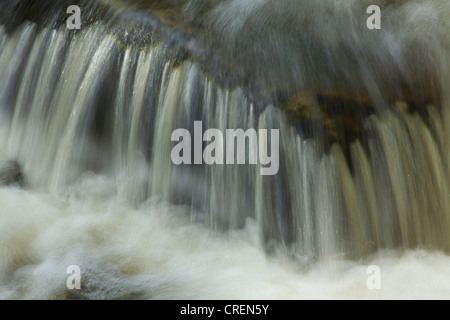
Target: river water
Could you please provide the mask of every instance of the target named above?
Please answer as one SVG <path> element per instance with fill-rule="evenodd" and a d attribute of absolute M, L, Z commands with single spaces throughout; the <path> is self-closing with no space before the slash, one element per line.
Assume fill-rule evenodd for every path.
<path fill-rule="evenodd" d="M 237 75 L 233 85 L 218 84 L 195 58 L 175 61 L 170 48 L 160 43 L 124 43 L 112 25 L 100 19 L 73 34 L 63 26 L 51 27 L 27 20 L 14 27 L 0 26 L 0 160 L 15 159 L 22 167 L 25 184 L 0 187 L 0 298 L 5 299 L 423 299 L 450 298 L 450 154 L 449 79 L 448 4 L 437 1 L 408 1 L 383 11 L 387 15 L 385 30 L 374 36 L 357 28 L 359 17 L 344 24 L 338 18 L 353 17 L 360 5 L 335 5 L 336 18 L 329 18 L 326 5 L 289 1 L 276 12 L 273 1 L 223 1 L 206 16 L 211 44 L 226 60 L 240 50 L 255 58 L 243 58 L 243 70 L 261 80 L 255 86 L 290 91 L 350 89 L 367 96 L 375 110 L 353 114 L 361 123 L 362 132 L 357 139 L 326 145 L 324 125 L 293 126 L 275 100 L 255 99 Z M 194 133 L 194 121 L 202 121 L 204 129 L 279 129 L 279 172 L 272 176 L 260 176 L 261 165 L 174 165 L 171 160 L 173 130 L 184 128 Z M 407 83 L 418 90 L 413 96 L 420 101 L 432 95 L 432 101 L 416 106 L 387 99 L 398 79 L 410 79 L 419 73 L 419 83 Z M 303 28 L 285 22 L 276 28 L 266 14 L 271 11 L 273 19 L 290 18 L 296 12 L 298 21 L 307 22 L 312 11 L 323 24 Z M 69 290 L 67 267 L 76 265 L 81 269 L 81 290 Z M 373 265 L 380 269 L 379 288 L 371 288 Z M 260 27 L 270 44 L 261 45 L 255 38 Z M 336 25 L 345 26 L 340 32 L 329 33 Z M 306 49 L 321 53 L 317 56 L 299 51 Z M 142 12 L 133 12 L 131 18 L 142 19 Z M 188 16 L 196 2 L 185 8 Z M 394 96 L 405 92 L 394 87 Z M 227 46 L 215 42 L 225 38 Z M 249 33 L 241 36 L 244 24 Z M 334 78 L 344 79 L 334 86 Z M 272 27 L 265 30 L 263 20 Z"/>

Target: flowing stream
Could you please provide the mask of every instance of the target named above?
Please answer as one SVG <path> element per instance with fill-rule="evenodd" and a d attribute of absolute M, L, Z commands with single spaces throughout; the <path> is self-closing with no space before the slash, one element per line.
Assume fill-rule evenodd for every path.
<path fill-rule="evenodd" d="M 365 27 L 364 1 L 288 1 L 281 6 L 274 0 L 242 1 L 220 1 L 207 10 L 196 1 L 187 1 L 182 10 L 186 20 L 201 9 L 208 32 L 200 38 L 174 38 L 188 46 L 203 45 L 226 62 L 244 52 L 228 81 L 222 81 L 200 56 L 205 54 L 196 48 L 187 59 L 177 59 L 173 47 L 158 39 L 135 41 L 126 39 L 147 32 L 123 21 L 150 21 L 144 9 L 129 9 L 130 1 L 102 1 L 114 6 L 113 20 L 96 19 L 75 32 L 67 30 L 65 24 L 52 25 L 49 20 L 24 19 L 12 26 L 14 1 L 2 0 L 1 10 L 11 10 L 10 20 L 0 19 L 0 161 L 15 160 L 21 167 L 25 183 L 0 187 L 0 299 L 309 299 L 450 298 L 450 38 L 450 7 L 446 1 L 406 1 L 383 8 L 383 26 L 375 36 Z M 175 129 L 185 128 L 194 135 L 194 121 L 202 121 L 203 129 L 279 129 L 279 171 L 274 175 L 260 175 L 261 164 L 174 165 L 170 155 L 176 143 L 170 140 Z M 368 100 L 372 110 L 353 110 L 352 117 L 357 118 L 361 130 L 356 138 L 328 144 L 326 124 L 305 120 L 293 125 L 278 99 L 264 96 L 268 88 L 281 92 L 347 90 L 357 93 L 358 104 Z M 69 290 L 66 285 L 68 265 L 80 266 L 82 290 Z M 381 269 L 381 289 L 369 290 L 367 268 L 373 264 Z M 256 82 L 242 81 L 241 72 L 252 75 Z M 394 86 L 405 79 L 410 90 Z M 398 98 L 412 97 L 418 106 Z M 90 8 L 93 17 L 99 12 Z"/>

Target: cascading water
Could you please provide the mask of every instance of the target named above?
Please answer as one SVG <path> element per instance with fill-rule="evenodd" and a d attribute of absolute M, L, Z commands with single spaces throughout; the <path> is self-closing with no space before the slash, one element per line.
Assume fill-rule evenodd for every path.
<path fill-rule="evenodd" d="M 450 243 L 450 89 L 450 42 L 449 35 L 450 7 L 444 0 L 410 1 L 383 6 L 383 30 L 369 31 L 365 25 L 367 4 L 356 1 L 287 1 L 282 5 L 274 1 L 178 1 L 154 2 L 98 1 L 95 5 L 79 2 L 88 22 L 79 31 L 70 31 L 60 21 L 68 4 L 64 1 L 43 5 L 48 16 L 42 17 L 17 1 L 2 0 L 0 10 L 0 157 L 17 161 L 22 168 L 26 187 L 11 186 L 0 188 L 0 298 L 280 298 L 405 297 L 449 295 Z M 194 123 L 201 120 L 203 129 L 279 129 L 279 172 L 272 176 L 260 175 L 261 165 L 175 165 L 171 160 L 173 130 L 185 128 L 194 136 Z M 387 283 L 381 292 L 367 290 L 365 264 L 380 264 Z M 67 266 L 80 265 L 84 289 L 73 291 L 66 289 Z M 411 268 L 426 274 L 440 270 L 429 283 L 404 283 L 403 274 L 411 275 Z M 175 10 L 180 21 L 174 29 L 158 22 Z"/>

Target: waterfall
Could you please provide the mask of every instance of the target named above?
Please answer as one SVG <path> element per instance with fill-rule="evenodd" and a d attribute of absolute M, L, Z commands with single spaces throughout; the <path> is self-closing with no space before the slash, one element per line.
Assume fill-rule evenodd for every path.
<path fill-rule="evenodd" d="M 5 24 L 0 27 L 0 147 L 2 156 L 20 163 L 26 178 L 26 188 L 56 196 L 78 181 L 87 171 L 119 181 L 129 204 L 136 208 L 151 199 L 178 205 L 191 223 L 200 224 L 215 232 L 244 229 L 254 220 L 259 242 L 267 254 L 281 250 L 301 265 L 332 259 L 364 259 L 383 249 L 423 249 L 450 252 L 450 129 L 450 62 L 448 26 L 449 7 L 442 1 L 409 1 L 387 10 L 384 30 L 373 37 L 368 30 L 353 31 L 360 20 L 351 14 L 363 4 L 335 2 L 336 17 L 330 18 L 324 5 L 301 0 L 293 12 L 300 12 L 297 21 L 312 19 L 309 26 L 289 25 L 293 14 L 277 27 L 273 25 L 295 2 L 287 0 L 286 7 L 275 10 L 275 1 L 265 0 L 252 2 L 222 1 L 207 14 L 210 42 L 199 42 L 223 52 L 223 61 L 245 53 L 236 66 L 219 75 L 196 55 L 204 54 L 197 50 L 181 60 L 172 46 L 156 36 L 149 41 L 126 41 L 120 35 L 127 19 L 147 21 L 142 12 L 135 9 L 128 11 L 122 2 L 110 22 L 99 19 L 71 33 L 64 25 L 50 26 L 34 21 L 23 21 L 13 29 Z M 202 121 L 203 129 L 278 129 L 280 138 L 279 155 L 279 172 L 272 176 L 260 175 L 261 164 L 224 165 L 188 164 L 176 165 L 171 162 L 171 152 L 176 143 L 170 139 L 175 129 L 185 128 L 194 136 L 194 121 Z M 358 108 L 370 104 L 373 108 L 365 110 L 357 109 L 352 116 L 358 124 L 357 134 L 351 139 L 342 124 L 329 124 L 342 116 L 340 97 L 327 106 L 330 118 L 322 122 L 318 109 L 305 109 L 308 114 L 297 123 L 283 101 L 266 93 L 276 87 L 279 92 L 315 91 L 321 97 L 337 90 L 347 93 L 349 85 L 356 93 L 356 102 Z M 261 39 L 239 36 L 245 27 L 252 37 L 265 23 L 271 28 L 262 33 L 268 45 L 258 45 Z M 410 19 L 401 26 L 395 25 L 395 19 L 410 13 Z M 191 1 L 183 9 L 187 18 L 197 4 Z M 256 81 L 242 81 L 242 73 L 248 72 Z M 411 90 L 424 84 L 431 88 L 429 92 Z M 325 34 L 337 25 L 342 26 L 341 33 Z M 405 78 L 408 89 L 392 86 Z M 404 29 L 412 25 L 416 26 L 407 36 Z M 278 32 L 286 32 L 290 26 L 293 32 L 277 37 Z M 318 98 L 312 105 L 327 105 Z M 411 83 L 417 74 L 421 83 Z M 422 103 L 415 106 L 408 98 Z M 315 11 L 317 22 L 309 15 Z M 274 9 L 271 17 L 263 14 Z M 429 20 L 434 23 L 421 29 Z"/>

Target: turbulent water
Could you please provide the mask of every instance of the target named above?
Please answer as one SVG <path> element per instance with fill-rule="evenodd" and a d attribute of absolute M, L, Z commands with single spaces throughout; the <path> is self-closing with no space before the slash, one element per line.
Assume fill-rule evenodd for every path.
<path fill-rule="evenodd" d="M 146 21 L 142 11 L 127 11 L 131 2 L 114 1 L 118 13 L 111 22 L 98 19 L 74 33 L 64 27 L 25 20 L 13 26 L 3 20 L 0 29 L 0 159 L 14 159 L 23 167 L 24 187 L 8 186 L 0 188 L 0 298 L 7 299 L 212 299 L 409 298 L 450 298 L 450 113 L 450 61 L 448 31 L 450 8 L 445 1 L 407 1 L 385 8 L 383 29 L 374 36 L 365 27 L 365 10 L 360 18 L 354 13 L 364 5 L 349 1 L 334 1 L 334 18 L 329 17 L 330 2 L 289 1 L 275 10 L 275 1 L 221 1 L 207 10 L 192 0 L 183 8 L 183 24 L 196 14 L 204 15 L 206 34 L 188 41 L 188 46 L 201 45 L 218 54 L 228 67 L 231 58 L 240 56 L 234 77 L 207 67 L 214 58 L 202 60 L 197 49 L 186 60 L 178 60 L 171 46 L 160 40 L 130 41 L 128 34 L 149 31 L 127 29 L 121 20 Z M 173 130 L 183 127 L 194 133 L 194 121 L 202 120 L 204 129 L 278 129 L 280 133 L 280 172 L 273 176 L 260 176 L 260 165 L 174 165 L 171 160 Z M 276 88 L 277 92 L 351 90 L 374 106 L 374 110 L 356 112 L 362 131 L 358 138 L 326 146 L 325 125 L 292 125 L 276 99 L 267 99 L 264 91 Z M 68 265 L 81 267 L 82 290 L 69 290 L 66 286 Z M 381 289 L 371 291 L 367 285 L 369 265 L 379 265 L 381 272 Z M 410 97 L 424 105 L 410 105 L 397 99 Z M 12 11 L 14 1 L 2 1 L 2 7 Z M 243 81 L 241 72 L 255 78 L 256 82 Z M 406 78 L 407 89 L 394 86 Z M 233 77 L 229 84 L 221 77 Z"/>

